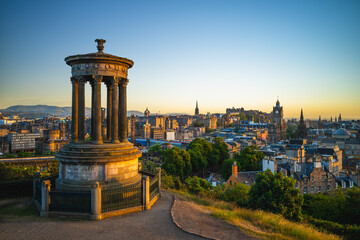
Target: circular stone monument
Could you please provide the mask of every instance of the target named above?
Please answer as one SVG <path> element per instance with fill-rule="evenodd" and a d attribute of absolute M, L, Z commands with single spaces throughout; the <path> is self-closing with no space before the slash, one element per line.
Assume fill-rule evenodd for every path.
<path fill-rule="evenodd" d="M 104 53 L 103 52 L 105 40 L 101 39 L 96 39 L 98 52 L 93 53 L 69 56 L 65 60 L 72 70 L 72 141 L 56 154 L 56 159 L 59 160 L 59 177 L 56 182 L 56 189 L 71 190 L 79 190 L 77 189 L 89 190 L 97 182 L 102 186 L 121 185 L 125 186 L 141 182 L 141 175 L 138 169 L 138 159 L 142 153 L 127 140 L 127 106 L 126 87 L 129 81 L 127 77 L 128 71 L 133 65 L 133 61 L 127 59 Z M 91 140 L 86 141 L 85 90 L 85 83 L 90 83 L 92 91 L 91 112 Z M 102 136 L 101 101 L 101 85 L 103 82 L 107 88 L 107 115 L 106 119 L 107 131 L 106 136 Z"/>

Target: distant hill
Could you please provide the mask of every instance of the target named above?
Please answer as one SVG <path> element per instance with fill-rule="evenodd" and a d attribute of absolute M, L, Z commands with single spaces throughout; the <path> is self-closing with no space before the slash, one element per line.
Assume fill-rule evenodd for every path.
<path fill-rule="evenodd" d="M 19 117 L 37 118 L 49 116 L 57 116 L 62 117 L 71 116 L 71 107 L 60 107 L 56 106 L 40 105 L 14 105 L 16 106 L 11 106 L 5 109 L 1 109 L 0 112 L 1 112 L 3 116 L 16 115 L 21 116 Z M 129 116 L 133 114 L 133 115 L 142 116 L 143 114 L 142 112 L 134 110 L 131 110 L 127 112 L 128 117 Z M 86 116 L 91 116 L 91 108 L 85 108 Z"/>

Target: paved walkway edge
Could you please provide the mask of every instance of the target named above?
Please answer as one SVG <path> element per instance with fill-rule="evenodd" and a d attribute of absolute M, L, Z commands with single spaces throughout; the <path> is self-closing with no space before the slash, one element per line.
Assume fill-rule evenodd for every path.
<path fill-rule="evenodd" d="M 175 204 L 176 206 L 176 201 L 175 194 L 171 193 L 173 197 L 173 200 L 170 213 L 171 213 L 171 219 L 174 224 L 184 232 L 185 232 L 192 235 L 203 237 L 205 239 L 213 240 L 217 240 L 218 239 L 210 238 L 209 238 L 203 235 L 195 233 L 195 232 L 188 231 L 182 228 L 181 225 L 177 223 L 174 217 L 174 215 L 173 211 Z"/>

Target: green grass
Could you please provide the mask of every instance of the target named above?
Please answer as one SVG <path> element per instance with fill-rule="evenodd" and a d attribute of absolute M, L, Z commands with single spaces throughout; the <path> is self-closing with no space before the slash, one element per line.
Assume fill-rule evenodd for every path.
<path fill-rule="evenodd" d="M 204 198 L 181 191 L 170 190 L 183 200 L 190 201 L 203 206 L 212 212 L 212 216 L 225 221 L 236 226 L 246 233 L 253 236 L 263 239 L 279 240 L 296 239 L 312 239 L 314 240 L 321 239 L 333 240 L 342 238 L 335 235 L 325 233 L 317 230 L 313 227 L 303 223 L 298 223 L 290 221 L 279 215 L 259 210 L 251 210 L 237 207 L 233 204 L 226 202 Z"/>
<path fill-rule="evenodd" d="M 17 203 L 10 203 L 12 204 L 1 205 L 0 208 L 0 218 L 8 218 L 30 216 L 30 217 L 38 215 L 36 210 L 31 204 Z"/>

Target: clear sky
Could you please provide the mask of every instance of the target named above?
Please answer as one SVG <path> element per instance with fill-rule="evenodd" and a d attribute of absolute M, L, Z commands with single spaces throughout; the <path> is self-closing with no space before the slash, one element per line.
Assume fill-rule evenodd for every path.
<path fill-rule="evenodd" d="M 65 64 L 64 58 L 70 55 L 96 52 L 95 38 L 107 39 L 104 52 L 131 59 L 136 63 L 129 72 L 128 99 L 128 109 L 144 111 L 147 106 L 152 113 L 180 112 L 193 114 L 196 100 L 199 101 L 200 113 L 213 112 L 225 112 L 226 107 L 241 107 L 271 112 L 278 95 L 286 117 L 299 117 L 301 107 L 306 118 L 317 118 L 320 114 L 324 119 L 342 113 L 343 118 L 360 118 L 360 1 L 319 0 L 299 1 L 260 1 L 254 0 L 238 1 L 88 1 L 4 1 L 0 2 L 0 109 L 13 105 L 25 105 L 42 104 L 62 106 L 71 106 L 70 67 Z M 87 86 L 86 106 L 90 106 L 90 87 Z M 102 105 L 106 106 L 105 87 L 103 87 Z"/>

